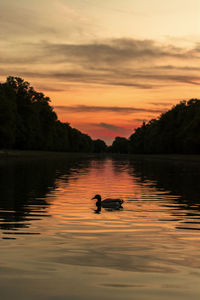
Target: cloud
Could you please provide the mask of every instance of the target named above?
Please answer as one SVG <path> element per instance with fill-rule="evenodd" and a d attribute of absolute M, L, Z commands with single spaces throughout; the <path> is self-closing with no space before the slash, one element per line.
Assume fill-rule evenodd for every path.
<path fill-rule="evenodd" d="M 197 74 L 193 74 L 185 73 L 185 75 L 179 74 L 167 74 L 165 71 L 165 74 L 158 73 L 152 68 L 151 74 L 148 70 L 133 70 L 120 68 L 112 69 L 98 72 L 98 70 L 90 71 L 86 69 L 84 70 L 72 70 L 64 71 L 60 70 L 56 71 L 43 72 L 37 71 L 39 72 L 28 71 L 23 69 L 15 72 L 21 76 L 41 78 L 47 78 L 56 79 L 57 81 L 62 79 L 66 83 L 68 83 L 80 85 L 84 84 L 95 85 L 105 85 L 126 87 L 130 87 L 141 89 L 151 89 L 160 88 L 166 84 L 181 83 L 192 85 L 200 85 L 200 76 Z M 6 71 L 2 71 L 1 74 L 5 75 Z"/>
<path fill-rule="evenodd" d="M 31 9 L 27 4 L 26 1 L 18 0 L 17 2 L 10 0 L 1 0 L 0 5 L 0 26 L 5 29 L 0 31 L 0 37 L 8 40 L 13 37 L 15 41 L 15 37 L 17 34 L 18 39 L 24 37 L 29 40 L 33 39 L 35 34 L 47 34 L 51 32 L 49 24 L 42 21 L 46 18 L 41 16 L 41 7 L 40 5 L 40 9 L 37 8 L 38 0 L 34 0 L 36 2 L 31 5 Z M 45 0 L 42 4 L 40 0 L 40 4 L 44 8 Z M 55 31 L 52 27 L 52 32 L 56 32 Z"/>
<path fill-rule="evenodd" d="M 16 42 L 17 45 L 24 41 L 34 42 L 46 39 L 56 41 L 65 39 L 65 38 L 73 40 L 73 36 L 80 39 L 86 35 L 90 35 L 88 31 L 92 32 L 92 29 L 88 30 L 91 26 L 89 20 L 68 5 L 58 0 L 50 0 L 52 1 L 44 0 L 36 0 L 32 1 L 22 0 L 15 1 L 11 0 L 0 0 L 0 37 L 5 40 Z"/>
<path fill-rule="evenodd" d="M 177 74 L 177 75 L 170 74 L 166 74 L 162 75 L 163 74 L 156 75 L 158 74 L 148 75 L 142 75 L 138 74 L 138 77 L 143 78 L 157 80 L 157 81 L 172 82 L 184 83 L 194 85 L 200 85 L 200 76 L 194 75 L 181 75 Z"/>
<path fill-rule="evenodd" d="M 167 65 L 159 65 L 161 66 L 156 66 L 155 69 L 164 70 L 174 70 L 179 71 L 177 70 L 186 71 L 200 71 L 200 67 L 192 66 L 183 66 Z"/>
<path fill-rule="evenodd" d="M 120 126 L 112 125 L 114 124 L 104 123 L 103 122 L 101 123 L 95 124 L 95 126 L 107 129 L 112 131 L 119 132 L 125 132 L 126 130 L 126 128 Z"/>
<path fill-rule="evenodd" d="M 127 137 L 130 136 L 133 131 L 135 123 L 133 120 L 130 124 L 130 125 L 125 124 L 121 125 L 117 125 L 109 123 L 102 122 L 96 123 L 87 123 L 79 124 L 80 129 L 85 131 L 91 136 L 96 139 L 96 138 L 100 138 L 107 142 L 109 144 L 111 144 L 113 139 L 117 136 L 123 136 Z"/>
<path fill-rule="evenodd" d="M 129 10 L 117 8 L 109 5 L 109 2 L 105 2 L 101 1 L 101 7 L 100 5 L 101 9 L 102 9 L 106 11 L 116 12 L 122 14 L 138 16 L 139 14 L 139 12 L 138 11 L 134 11 L 129 9 Z M 92 6 L 98 10 L 99 9 L 99 5 L 96 5 L 93 0 L 91 1 L 87 0 L 83 0 L 81 1 L 87 4 L 89 4 L 89 6 Z"/>
<path fill-rule="evenodd" d="M 133 120 L 134 122 L 138 122 L 142 124 L 144 122 L 150 121 L 148 119 L 142 118 L 138 118 Z"/>
<path fill-rule="evenodd" d="M 81 63 L 94 63 L 102 65 L 104 63 L 110 65 L 113 63 L 118 64 L 123 64 L 128 61 L 132 60 L 135 61 L 140 60 L 157 59 L 167 57 L 179 59 L 189 59 L 193 57 L 199 58 L 195 53 L 195 49 L 188 50 L 178 47 L 171 45 L 165 45 L 157 43 L 152 40 L 140 40 L 128 38 L 120 38 L 116 39 L 105 40 L 104 42 L 100 41 L 85 44 L 81 44 L 51 43 L 47 42 L 42 45 L 41 46 L 47 54 L 51 55 L 56 53 L 58 55 L 58 59 L 62 61 L 69 57 Z"/>
<path fill-rule="evenodd" d="M 4 73 L 9 71 L 9 66 L 12 67 L 12 74 L 16 73 L 23 77 L 32 78 L 49 78 L 59 80 L 69 84 L 84 85 L 101 85 L 125 87 L 144 89 L 152 89 L 161 88 L 167 85 L 183 84 L 192 85 L 200 85 L 199 67 L 198 66 L 200 57 L 196 45 L 190 49 L 173 46 L 175 45 L 159 44 L 152 40 L 140 40 L 128 38 L 120 38 L 116 39 L 111 39 L 95 41 L 88 43 L 65 43 L 41 41 L 39 42 L 14 43 L 8 45 L 4 44 L 3 50 L 0 51 L 0 62 L 6 67 Z"/>
<path fill-rule="evenodd" d="M 176 47 L 172 45 L 165 45 L 157 43 L 152 40 L 140 40 L 128 38 L 119 38 L 117 39 L 111 39 L 95 41 L 88 43 L 83 43 L 79 44 L 75 43 L 62 43 L 56 42 L 52 43 L 47 40 L 43 40 L 39 42 L 27 42 L 21 46 L 33 52 L 36 61 L 37 57 L 39 62 L 48 63 L 48 62 L 65 63 L 76 65 L 93 69 L 94 67 L 99 70 L 105 70 L 105 68 L 112 67 L 114 64 L 118 66 L 125 66 L 127 62 L 132 63 L 147 63 L 149 64 L 160 59 L 173 58 L 181 60 L 184 59 L 200 59 L 196 46 L 190 50 L 179 47 Z M 161 68 L 172 68 L 173 66 L 164 66 Z M 30 64 L 32 61 L 32 55 L 30 58 Z M 30 54 L 29 52 L 28 54 L 27 61 Z M 17 47 L 17 41 L 15 47 Z M 37 55 L 39 49 L 39 55 Z"/>
<path fill-rule="evenodd" d="M 44 93 L 44 91 L 47 92 L 66 92 L 66 88 L 62 88 L 56 87 L 58 88 L 54 87 L 56 88 L 50 86 L 38 85 L 37 84 L 37 89 L 42 90 Z"/>
<path fill-rule="evenodd" d="M 1 75 L 8 75 L 13 74 L 13 76 L 19 76 L 31 78 L 43 78 L 61 80 L 67 83 L 82 85 L 86 84 L 89 85 L 103 85 L 135 88 L 142 89 L 151 89 L 160 88 L 167 84 L 181 83 L 182 84 L 195 85 L 200 86 L 200 76 L 197 74 L 190 74 L 186 73 L 186 75 L 178 74 L 164 74 L 158 73 L 152 68 L 151 74 L 149 74 L 149 70 L 133 70 L 118 68 L 109 70 L 104 73 L 96 71 L 90 72 L 87 69 L 74 71 L 75 70 L 61 71 L 63 70 L 43 72 L 39 71 L 35 71 L 35 72 L 19 68 L 12 68 L 10 73 L 8 73 L 9 67 L 6 71 L 2 69 Z"/>
<path fill-rule="evenodd" d="M 164 106 L 168 107 L 174 105 L 172 103 L 162 102 L 150 102 L 152 103 L 148 103 L 155 106 L 161 106 L 166 107 Z"/>
<path fill-rule="evenodd" d="M 76 113 L 85 112 L 89 113 L 106 112 L 110 112 L 124 114 L 131 114 L 141 112 L 156 113 L 160 113 L 164 111 L 160 109 L 150 109 L 140 108 L 128 107 L 108 106 L 96 106 L 80 105 L 76 105 L 74 106 L 56 106 L 54 107 L 55 109 L 56 110 L 63 113 L 66 112 Z"/>

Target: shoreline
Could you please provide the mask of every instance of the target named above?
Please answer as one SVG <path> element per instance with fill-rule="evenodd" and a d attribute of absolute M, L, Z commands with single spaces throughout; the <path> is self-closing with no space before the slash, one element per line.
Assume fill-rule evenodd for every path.
<path fill-rule="evenodd" d="M 196 154 L 128 154 L 106 153 L 89 153 L 67 152 L 59 152 L 35 150 L 0 150 L 0 159 L 8 158 L 12 159 L 13 158 L 41 158 L 48 158 L 52 157 L 63 158 L 73 155 L 81 156 L 102 157 L 119 157 L 127 159 L 128 158 L 142 159 L 153 160 L 158 160 L 179 161 L 196 162 L 200 163 L 200 155 Z"/>

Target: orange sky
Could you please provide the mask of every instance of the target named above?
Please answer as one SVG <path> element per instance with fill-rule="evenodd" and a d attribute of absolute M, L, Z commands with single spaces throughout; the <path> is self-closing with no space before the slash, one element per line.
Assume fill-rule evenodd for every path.
<path fill-rule="evenodd" d="M 9 0 L 0 0 L 0 59 L 1 65 L 0 70 L 1 82 L 9 75 L 19 76 L 30 82 L 35 88 L 50 97 L 60 120 L 66 122 L 95 138 L 100 138 L 110 143 L 115 136 L 128 136 L 145 120 L 149 120 L 156 117 L 183 99 L 200 98 L 200 46 L 199 42 L 200 34 L 200 0 L 170 0 L 166 2 L 159 0 L 48 0 L 20 0 L 16 2 Z"/>

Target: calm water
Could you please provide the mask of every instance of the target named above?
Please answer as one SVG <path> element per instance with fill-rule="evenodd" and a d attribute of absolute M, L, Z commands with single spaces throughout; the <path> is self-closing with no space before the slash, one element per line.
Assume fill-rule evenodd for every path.
<path fill-rule="evenodd" d="M 200 299 L 200 188 L 199 180 L 200 164 L 144 159 L 81 157 L 77 155 L 68 158 L 52 159 L 12 160 L 0 161 L 0 192 L 0 282 L 1 300 L 18 299 L 22 300 L 43 299 L 112 300 L 147 300 L 167 299 L 195 300 Z M 119 197 L 125 200 L 122 210 L 112 211 L 102 209 L 100 214 L 95 213 L 95 202 L 90 199 L 98 192 L 104 197 Z"/>

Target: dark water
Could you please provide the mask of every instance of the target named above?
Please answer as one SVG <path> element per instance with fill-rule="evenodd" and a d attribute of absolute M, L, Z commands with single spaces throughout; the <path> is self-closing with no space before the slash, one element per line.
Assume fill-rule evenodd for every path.
<path fill-rule="evenodd" d="M 0 188 L 1 192 L 0 205 L 0 282 L 1 300 L 12 299 L 53 299 L 93 299 L 123 299 L 148 300 L 167 299 L 196 300 L 200 298 L 200 182 L 200 163 L 184 162 L 173 160 L 165 160 L 118 157 L 108 158 L 99 158 L 75 155 L 65 158 L 28 159 L 24 160 L 16 159 L 0 161 Z M 95 213 L 95 204 L 91 199 L 98 192 L 104 197 L 123 198 L 125 202 L 121 210 L 114 211 L 102 209 L 100 214 Z"/>

